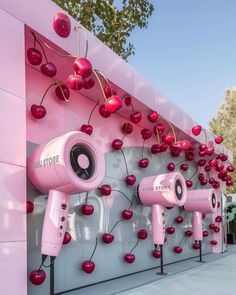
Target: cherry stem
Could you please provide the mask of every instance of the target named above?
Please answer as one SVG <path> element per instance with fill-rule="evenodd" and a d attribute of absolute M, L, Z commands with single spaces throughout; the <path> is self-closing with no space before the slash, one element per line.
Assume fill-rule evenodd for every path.
<path fill-rule="evenodd" d="M 155 246 L 154 244 L 155 250 L 159 250 L 160 246 L 160 245 L 155 244 Z"/>
<path fill-rule="evenodd" d="M 132 202 L 128 197 L 126 194 L 119 190 L 112 189 L 112 191 L 121 193 L 129 202 L 131 205 L 132 203 Z"/>
<path fill-rule="evenodd" d="M 160 144 L 160 138 L 157 127 L 155 127 L 156 131 L 157 141 L 158 144 Z"/>
<path fill-rule="evenodd" d="M 145 140 L 143 140 L 142 149 L 142 160 L 144 156 L 144 148 Z"/>
<path fill-rule="evenodd" d="M 169 125 L 172 130 L 174 138 L 174 145 L 177 141 L 176 136 L 176 133 L 175 133 L 173 125 L 169 122 L 171 121 L 169 121 L 163 117 L 159 114 L 160 117 Z"/>
<path fill-rule="evenodd" d="M 118 220 L 109 232 L 111 235 L 112 232 L 115 228 L 120 222 L 124 221 L 123 218 L 122 220 Z"/>
<path fill-rule="evenodd" d="M 47 93 L 51 87 L 56 85 L 55 81 L 54 83 L 50 84 L 44 93 L 44 94 L 41 100 L 39 105 L 42 105 L 44 99 Z"/>
<path fill-rule="evenodd" d="M 42 50 L 44 56 L 47 63 L 48 63 L 48 60 L 44 49 L 41 43 L 42 42 L 41 39 L 38 38 L 33 31 L 31 31 L 32 35 L 33 35 L 34 39 L 39 45 Z"/>
<path fill-rule="evenodd" d="M 38 43 L 39 44 L 41 43 L 46 47 L 57 55 L 61 57 L 76 58 L 78 57 L 76 56 L 74 56 L 70 54 L 68 55 L 61 54 L 59 53 L 50 46 L 40 38 L 41 37 L 36 36 L 35 32 L 31 31 L 31 33 L 34 37 Z M 43 48 L 42 50 L 44 51 Z"/>
<path fill-rule="evenodd" d="M 206 131 L 203 127 L 202 131 L 203 130 L 205 136 L 205 140 L 207 146 L 208 144 L 208 140 Z"/>
<path fill-rule="evenodd" d="M 199 181 L 198 179 L 197 182 L 194 188 L 194 190 L 197 188 Z"/>
<path fill-rule="evenodd" d="M 107 98 L 104 91 L 103 86 L 97 72 L 99 71 L 94 69 L 93 68 L 93 72 L 98 82 L 104 98 L 106 102 Z M 109 82 L 108 83 L 108 84 L 111 90 L 111 88 Z M 106 77 L 105 80 L 107 81 Z M 101 74 L 100 71 L 99 73 Z"/>
<path fill-rule="evenodd" d="M 122 138 L 121 140 L 123 141 L 127 134 L 125 134 Z"/>
<path fill-rule="evenodd" d="M 88 38 L 85 30 L 80 26 L 75 26 L 74 29 L 76 30 L 77 36 L 77 49 L 78 57 L 80 57 L 80 48 L 79 44 L 80 46 L 79 30 L 81 30 L 83 32 L 86 42 L 85 59 L 87 57 L 88 49 Z"/>
<path fill-rule="evenodd" d="M 127 175 L 128 177 L 129 174 L 128 167 L 125 155 L 123 149 L 122 148 L 120 149 L 124 159 L 126 169 Z"/>
<path fill-rule="evenodd" d="M 131 101 L 131 106 L 133 114 L 135 113 L 134 106 L 133 108 L 133 103 Z"/>
<path fill-rule="evenodd" d="M 180 247 L 181 245 L 181 244 L 186 237 L 184 236 L 183 236 L 179 244 Z"/>
<path fill-rule="evenodd" d="M 95 72 L 101 75 L 105 81 L 109 88 L 111 93 L 111 97 L 113 94 L 112 88 L 110 84 L 110 83 L 107 78 L 100 70 L 96 69 L 95 68 Z"/>
<path fill-rule="evenodd" d="M 98 240 L 96 236 L 95 246 L 91 256 L 89 260 L 90 261 L 91 261 L 94 254 L 96 250 L 98 244 Z"/>
<path fill-rule="evenodd" d="M 139 239 L 137 239 L 137 241 L 133 248 L 131 249 L 130 253 L 131 255 L 133 251 L 137 246 L 139 242 Z"/>
<path fill-rule="evenodd" d="M 99 104 L 99 99 L 93 108 L 91 112 L 88 120 L 88 123 L 89 125 L 92 115 L 94 112 L 96 108 Z"/>
<path fill-rule="evenodd" d="M 88 202 L 88 191 L 86 194 L 85 201 L 86 206 Z"/>
<path fill-rule="evenodd" d="M 130 206 L 129 206 L 128 210 L 132 207 L 135 195 L 136 194 L 133 194 Z"/>
<path fill-rule="evenodd" d="M 69 100 L 69 99 L 66 98 L 63 90 L 61 86 L 61 83 L 58 81 L 56 81 L 56 83 L 60 89 L 62 95 L 66 103 L 67 102 L 68 104 Z"/>
<path fill-rule="evenodd" d="M 198 167 L 196 167 L 196 171 L 194 173 L 189 179 L 190 180 L 196 175 L 198 171 Z"/>
<path fill-rule="evenodd" d="M 42 262 L 39 267 L 38 270 L 38 274 L 40 272 L 42 265 L 43 267 L 43 262 Z"/>

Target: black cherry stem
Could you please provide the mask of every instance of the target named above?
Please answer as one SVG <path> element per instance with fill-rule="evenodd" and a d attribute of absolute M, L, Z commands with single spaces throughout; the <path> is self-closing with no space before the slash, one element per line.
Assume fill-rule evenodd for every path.
<path fill-rule="evenodd" d="M 94 112 L 96 108 L 99 104 L 99 99 L 91 111 L 88 121 L 88 125 L 90 123 L 92 115 Z"/>
<path fill-rule="evenodd" d="M 117 221 L 109 232 L 111 235 L 112 232 L 115 228 L 120 222 L 124 221 L 124 219 L 121 219 Z"/>
<path fill-rule="evenodd" d="M 89 261 L 91 261 L 94 254 L 96 250 L 98 244 L 98 240 L 96 236 L 95 246 L 93 251 L 90 257 Z"/>
<path fill-rule="evenodd" d="M 180 247 L 181 245 L 181 244 L 185 238 L 185 236 L 183 236 L 179 244 Z"/>
<path fill-rule="evenodd" d="M 121 149 L 123 148 L 120 149 L 124 159 L 126 169 L 127 175 L 128 177 L 129 174 L 128 167 L 125 155 L 123 150 Z"/>
<path fill-rule="evenodd" d="M 44 93 L 42 98 L 40 102 L 40 105 L 42 105 L 44 99 L 47 93 L 51 87 L 57 85 L 57 83 L 55 82 L 51 84 L 50 84 Z"/>
<path fill-rule="evenodd" d="M 130 253 L 131 255 L 133 251 L 137 246 L 139 242 L 139 239 L 137 239 L 137 241 L 133 248 L 131 249 Z"/>
<path fill-rule="evenodd" d="M 113 189 L 110 191 L 118 192 L 122 194 L 129 202 L 131 205 L 132 203 L 132 202 L 128 197 L 126 194 L 119 190 Z"/>

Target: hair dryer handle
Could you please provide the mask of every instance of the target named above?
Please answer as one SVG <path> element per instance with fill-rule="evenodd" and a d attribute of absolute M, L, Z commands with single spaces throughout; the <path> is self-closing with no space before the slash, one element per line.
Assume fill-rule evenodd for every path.
<path fill-rule="evenodd" d="M 193 218 L 192 222 L 193 228 L 193 236 L 195 240 L 201 241 L 203 240 L 202 225 L 202 214 L 200 212 L 196 211 L 194 211 L 193 214 Z"/>
<path fill-rule="evenodd" d="M 69 203 L 69 195 L 55 190 L 50 190 L 49 192 L 44 219 L 42 236 L 41 249 L 41 254 L 43 254 L 56 257 L 59 253 L 62 246 L 65 232 L 67 224 L 68 211 Z"/>
<path fill-rule="evenodd" d="M 164 211 L 164 207 L 156 204 L 152 206 L 152 239 L 154 244 L 156 244 L 163 245 L 165 240 L 165 219 L 164 215 L 165 215 Z"/>

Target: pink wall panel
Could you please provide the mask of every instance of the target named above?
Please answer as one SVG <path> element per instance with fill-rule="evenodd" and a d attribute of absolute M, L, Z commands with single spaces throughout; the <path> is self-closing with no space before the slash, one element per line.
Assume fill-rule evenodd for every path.
<path fill-rule="evenodd" d="M 0 242 L 21 241 L 25 241 L 26 239 L 26 187 L 26 169 L 18 166 L 0 163 Z"/>
<path fill-rule="evenodd" d="M 0 65 L 1 63 L 0 72 L 0 88 L 3 89 L 20 97 L 25 98 L 25 76 L 24 47 L 24 24 L 19 21 L 1 9 L 0 10 L 0 14 L 1 24 L 0 28 L 1 42 L 4 46 L 0 45 Z"/>
<path fill-rule="evenodd" d="M 0 141 L 0 161 L 8 163 L 22 166 L 26 166 L 26 141 L 25 107 L 26 101 L 22 99 L 0 89 L 0 100 L 1 118 L 4 123 L 0 125 L 0 132 L 1 136 Z"/>
<path fill-rule="evenodd" d="M 6 295 L 27 295 L 27 279 L 26 275 L 27 271 L 26 264 L 26 242 L 15 242 L 13 243 L 0 243 L 0 261 L 1 261 L 0 265 L 1 287 L 1 294 Z"/>

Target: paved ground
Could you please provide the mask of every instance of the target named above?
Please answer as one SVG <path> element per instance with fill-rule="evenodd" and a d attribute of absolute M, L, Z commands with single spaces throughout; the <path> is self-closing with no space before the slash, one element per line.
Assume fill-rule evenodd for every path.
<path fill-rule="evenodd" d="M 181 273 L 173 275 L 164 279 L 145 285 L 144 286 L 116 294 L 125 295 L 165 295 L 169 294 L 186 295 L 232 295 L 236 294 L 236 253 L 232 253 L 231 255 L 225 256 L 215 261 L 205 263 L 201 265 L 190 270 L 185 271 Z"/>
<path fill-rule="evenodd" d="M 105 282 L 93 285 L 70 292 L 66 293 L 66 295 L 134 295 L 217 295 L 236 295 L 236 245 L 229 245 L 227 251 L 222 254 L 209 254 L 202 256 L 206 263 L 198 263 L 196 258 L 186 260 L 165 266 L 164 270 L 168 272 L 168 276 L 163 277 L 156 274 L 161 269 L 157 268 Z"/>

